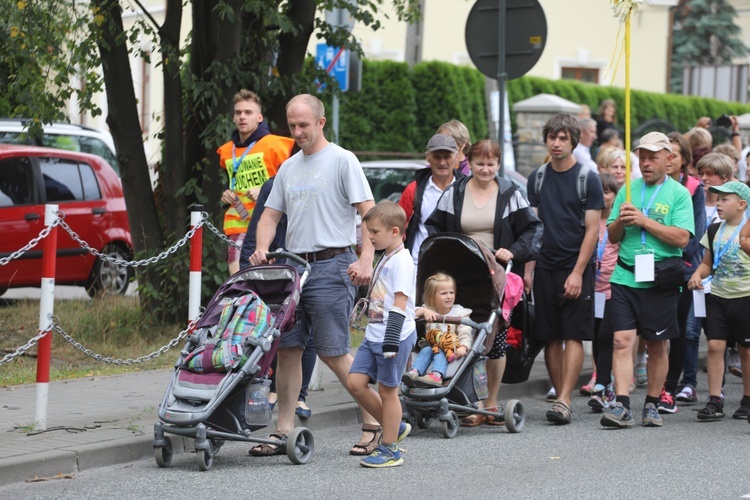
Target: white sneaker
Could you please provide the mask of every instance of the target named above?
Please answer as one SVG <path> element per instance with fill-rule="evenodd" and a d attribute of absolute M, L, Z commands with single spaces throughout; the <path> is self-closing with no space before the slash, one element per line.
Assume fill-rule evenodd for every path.
<path fill-rule="evenodd" d="M 557 394 L 555 388 L 553 387 L 547 392 L 546 397 L 546 401 L 549 402 L 555 402 L 557 398 Z"/>

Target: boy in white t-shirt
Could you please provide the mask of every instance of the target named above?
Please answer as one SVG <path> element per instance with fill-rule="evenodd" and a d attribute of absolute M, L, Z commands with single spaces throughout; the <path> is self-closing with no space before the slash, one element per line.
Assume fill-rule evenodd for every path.
<path fill-rule="evenodd" d="M 361 466 L 374 468 L 398 466 L 404 463 L 398 445 L 411 431 L 411 426 L 401 421 L 402 411 L 398 393 L 401 377 L 416 341 L 414 293 L 414 265 L 410 253 L 404 248 L 403 237 L 406 220 L 405 211 L 397 204 L 386 200 L 379 203 L 368 211 L 362 221 L 366 225 L 370 240 L 376 250 L 385 250 L 373 273 L 372 283 L 368 292 L 368 323 L 363 341 L 358 350 L 350 369 L 347 384 L 348 389 L 363 408 L 377 419 L 381 426 L 381 432 L 377 432 L 373 441 L 382 436 L 376 448 L 359 462 Z M 370 381 L 377 381 L 377 392 L 369 387 Z"/>
<path fill-rule="evenodd" d="M 750 201 L 750 188 L 740 181 L 734 181 L 709 188 L 711 192 L 718 194 L 717 211 L 722 222 L 710 225 L 700 242 L 706 249 L 703 261 L 688 282 L 688 287 L 693 290 L 703 290 L 706 294 L 706 336 L 708 340 L 708 370 L 709 398 L 706 406 L 697 413 L 698 420 L 717 420 L 725 416 L 722 392 L 722 381 L 725 371 L 724 356 L 727 340 L 733 338 L 738 346 L 743 374 L 744 392 L 739 409 L 734 412 L 733 419 L 750 419 L 750 376 L 744 376 L 750 369 L 750 336 L 747 329 L 747 312 L 750 307 L 750 257 L 740 249 L 740 232 L 746 221 L 744 214 Z"/>

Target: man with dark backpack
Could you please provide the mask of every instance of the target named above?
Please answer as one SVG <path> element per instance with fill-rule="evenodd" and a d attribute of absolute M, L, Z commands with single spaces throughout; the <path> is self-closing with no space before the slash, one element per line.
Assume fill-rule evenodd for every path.
<path fill-rule="evenodd" d="M 584 354 L 582 341 L 593 339 L 595 268 L 593 254 L 597 244 L 600 213 L 604 206 L 603 192 L 599 178 L 577 162 L 572 153 L 580 138 L 579 120 L 569 114 L 558 114 L 547 122 L 542 134 L 552 161 L 531 173 L 528 194 L 529 201 L 544 224 L 542 243 L 534 270 L 533 283 L 536 318 L 536 327 L 532 335 L 533 339 L 545 342 L 545 359 L 557 399 L 545 416 L 553 423 L 566 424 L 571 422 L 570 399 L 583 364 Z M 531 269 L 530 265 L 527 269 L 527 279 Z"/>

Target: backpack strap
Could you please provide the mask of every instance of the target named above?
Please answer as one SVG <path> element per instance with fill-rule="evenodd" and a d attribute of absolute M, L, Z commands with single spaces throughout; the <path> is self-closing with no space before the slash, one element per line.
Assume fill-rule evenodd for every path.
<path fill-rule="evenodd" d="M 547 163 L 540 166 L 537 170 L 535 181 L 535 192 L 538 200 L 539 200 L 541 189 L 544 179 L 545 172 L 547 167 L 550 163 Z"/>
<path fill-rule="evenodd" d="M 585 226 L 585 217 L 587 197 L 587 180 L 588 176 L 591 171 L 579 163 L 579 167 L 577 179 L 577 193 L 581 203 L 582 213 L 581 222 L 581 226 Z"/>

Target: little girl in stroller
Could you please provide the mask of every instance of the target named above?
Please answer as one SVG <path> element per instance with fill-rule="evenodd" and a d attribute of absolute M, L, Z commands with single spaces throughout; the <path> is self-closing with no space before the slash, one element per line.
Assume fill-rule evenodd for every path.
<path fill-rule="evenodd" d="M 424 339 L 420 341 L 421 349 L 410 370 L 403 375 L 402 382 L 411 387 L 441 387 L 449 363 L 465 356 L 471 347 L 473 338 L 471 328 L 466 325 L 453 325 L 445 322 L 436 323 L 437 315 L 468 318 L 472 311 L 455 303 L 456 283 L 454 278 L 444 273 L 436 273 L 428 278 L 425 284 L 424 305 L 415 309 L 416 318 L 424 318 L 427 323 L 425 327 L 426 333 Z M 432 364 L 431 372 L 426 374 L 429 365 Z"/>

